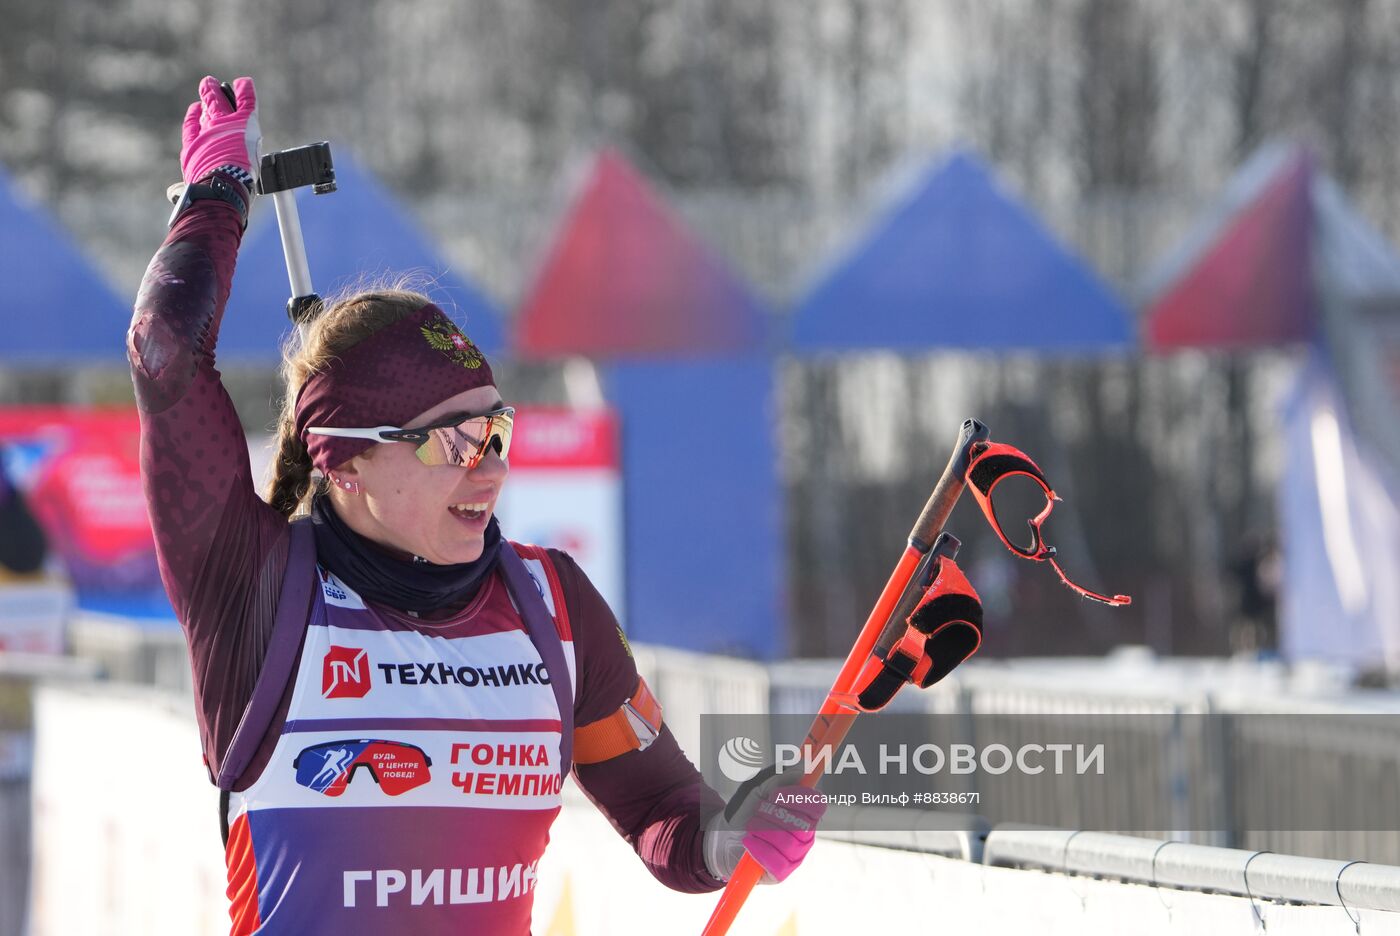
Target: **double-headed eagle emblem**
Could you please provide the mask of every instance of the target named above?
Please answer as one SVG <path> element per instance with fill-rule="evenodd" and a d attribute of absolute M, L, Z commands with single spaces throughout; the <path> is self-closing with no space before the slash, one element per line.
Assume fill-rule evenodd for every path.
<path fill-rule="evenodd" d="M 453 322 L 443 316 L 435 319 L 427 325 L 422 326 L 421 331 L 430 346 L 446 355 L 456 363 L 469 369 L 475 369 L 480 367 L 484 359 L 481 353 Z"/>

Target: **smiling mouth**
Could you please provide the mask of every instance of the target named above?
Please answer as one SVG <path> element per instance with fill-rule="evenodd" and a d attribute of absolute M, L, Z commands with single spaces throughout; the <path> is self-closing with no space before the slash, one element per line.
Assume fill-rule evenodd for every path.
<path fill-rule="evenodd" d="M 462 503 L 451 505 L 448 510 L 457 517 L 467 520 L 480 520 L 489 510 L 490 506 L 489 502 L 480 502 L 476 503 Z"/>

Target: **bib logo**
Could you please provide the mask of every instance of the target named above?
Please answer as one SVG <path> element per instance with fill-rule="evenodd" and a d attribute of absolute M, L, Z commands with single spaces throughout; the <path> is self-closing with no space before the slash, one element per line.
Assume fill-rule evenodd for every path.
<path fill-rule="evenodd" d="M 331 645 L 323 661 L 322 693 L 324 698 L 363 698 L 371 688 L 369 661 L 367 653 L 364 649 Z"/>
<path fill-rule="evenodd" d="M 365 606 L 358 594 L 351 590 L 333 574 L 322 568 L 318 568 L 322 591 L 325 602 L 330 605 L 354 609 L 363 609 Z"/>

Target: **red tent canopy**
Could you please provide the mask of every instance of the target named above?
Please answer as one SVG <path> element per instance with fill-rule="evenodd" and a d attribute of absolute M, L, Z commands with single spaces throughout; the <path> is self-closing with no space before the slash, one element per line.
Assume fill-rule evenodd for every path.
<path fill-rule="evenodd" d="M 535 358 L 576 355 L 605 359 L 686 356 L 749 351 L 763 347 L 764 317 L 760 306 L 738 280 L 686 230 L 638 174 L 618 153 L 607 149 L 598 156 L 578 196 L 561 225 L 545 262 L 516 317 L 516 347 L 522 356 Z"/>
<path fill-rule="evenodd" d="M 1311 341 L 1318 331 L 1317 297 L 1311 267 L 1311 244 L 1314 221 L 1312 190 L 1314 172 L 1312 158 L 1300 147 L 1268 150 L 1242 168 L 1209 218 L 1183 248 L 1154 277 L 1158 285 L 1148 302 L 1145 325 L 1145 343 L 1154 350 L 1187 347 L 1242 349 Z"/>

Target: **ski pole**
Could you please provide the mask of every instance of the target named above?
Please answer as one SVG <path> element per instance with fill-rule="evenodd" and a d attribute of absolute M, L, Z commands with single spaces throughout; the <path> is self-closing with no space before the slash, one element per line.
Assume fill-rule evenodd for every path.
<path fill-rule="evenodd" d="M 906 548 L 867 619 L 808 732 L 803 753 L 829 749 L 842 741 L 859 712 L 847 699 L 853 694 L 855 683 L 920 566 L 929 555 L 965 485 L 964 477 L 971 460 L 972 444 L 989 439 L 989 429 L 977 419 L 964 420 L 951 457 L 909 535 Z M 764 870 L 747 852 L 741 858 L 703 932 L 703 936 L 722 936 L 728 931 Z M 801 785 L 811 788 L 820 778 L 820 756 L 807 760 L 813 767 L 802 777 Z"/>
<path fill-rule="evenodd" d="M 261 157 L 258 187 L 260 193 L 273 196 L 291 292 L 287 305 L 288 316 L 304 332 L 307 324 L 316 314 L 321 302 L 312 285 L 294 190 L 309 185 L 316 195 L 337 191 L 329 142 L 323 141 L 304 146 L 267 154 Z"/>

